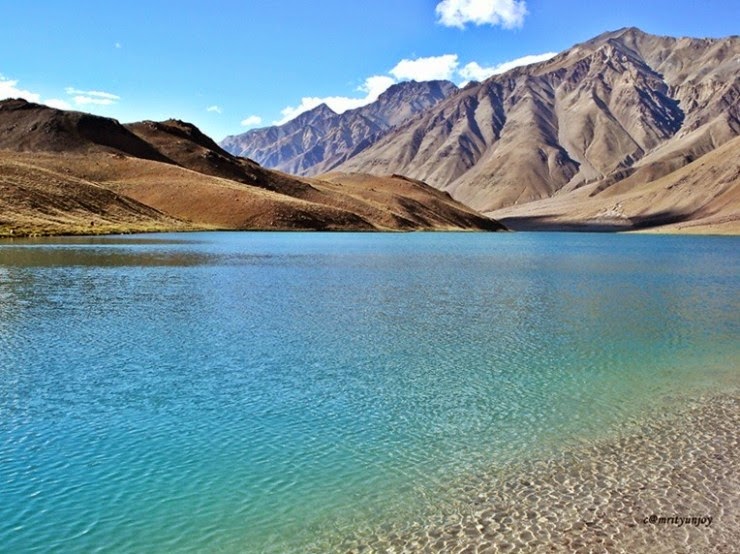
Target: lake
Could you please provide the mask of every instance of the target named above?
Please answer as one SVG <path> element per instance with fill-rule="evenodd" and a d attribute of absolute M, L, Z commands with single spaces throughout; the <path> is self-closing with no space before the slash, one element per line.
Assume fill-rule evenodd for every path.
<path fill-rule="evenodd" d="M 740 364 L 740 242 L 739 238 L 559 233 L 190 233 L 82 238 L 30 239 L 0 242 L 0 545 L 7 552 L 87 551 L 186 552 L 329 552 L 342 549 L 344 539 L 394 528 L 457 509 L 462 489 L 480 475 L 614 434 L 682 398 L 735 386 Z"/>

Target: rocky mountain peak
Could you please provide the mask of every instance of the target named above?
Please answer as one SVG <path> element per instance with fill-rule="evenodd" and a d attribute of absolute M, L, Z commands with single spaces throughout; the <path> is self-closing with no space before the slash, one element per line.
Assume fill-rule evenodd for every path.
<path fill-rule="evenodd" d="M 331 109 L 325 102 L 318 105 L 318 106 L 299 115 L 293 120 L 292 120 L 295 124 L 300 125 L 310 124 L 314 122 L 336 117 L 338 114 Z"/>
<path fill-rule="evenodd" d="M 458 91 L 453 83 L 446 81 L 423 82 L 409 81 L 395 84 L 382 93 L 376 101 L 364 106 L 338 114 L 324 103 L 282 125 L 252 130 L 240 135 L 228 137 L 221 142 L 222 147 L 233 154 L 251 158 L 265 166 L 300 175 L 312 175 L 329 171 L 347 159 L 372 145 L 387 132 Z"/>

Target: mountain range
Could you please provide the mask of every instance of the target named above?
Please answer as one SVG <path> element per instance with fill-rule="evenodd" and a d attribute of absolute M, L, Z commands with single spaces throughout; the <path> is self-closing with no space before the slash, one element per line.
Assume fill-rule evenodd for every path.
<path fill-rule="evenodd" d="M 324 103 L 302 114 L 283 125 L 251 130 L 241 135 L 227 137 L 219 144 L 226 150 L 233 154 L 258 160 L 260 164 L 296 175 L 314 175 L 329 171 L 376 142 L 389 130 L 440 102 L 458 90 L 453 83 L 447 81 L 409 82 L 394 84 L 369 105 L 337 114 Z"/>
<path fill-rule="evenodd" d="M 607 33 L 571 48 L 546 61 L 517 68 L 458 90 L 448 83 L 401 83 L 376 103 L 338 116 L 323 105 L 284 125 L 251 131 L 221 142 L 227 150 L 248 153 L 261 163 L 305 174 L 335 171 L 380 174 L 397 173 L 425 181 L 469 206 L 501 220 L 514 228 L 540 229 L 554 227 L 605 229 L 630 229 L 665 225 L 685 229 L 738 230 L 740 195 L 738 171 L 740 123 L 740 37 L 717 39 L 677 38 L 651 35 L 633 27 Z M 360 132 L 357 119 L 380 111 L 403 115 L 370 132 Z M 423 101 L 404 111 L 409 98 L 423 91 Z M 712 168 L 699 160 L 712 152 Z M 338 141 L 337 137 L 353 136 L 355 140 Z"/>
<path fill-rule="evenodd" d="M 124 125 L 113 119 L 77 112 L 60 110 L 18 99 L 0 101 L 0 235 L 76 234 L 205 229 L 316 230 L 400 230 L 447 229 L 501 230 L 504 226 L 452 200 L 448 194 L 416 180 L 399 176 L 361 176 L 336 173 L 325 179 L 298 178 L 264 168 L 251 160 L 229 154 L 192 124 L 177 120 L 140 122 Z"/>
<path fill-rule="evenodd" d="M 739 234 L 740 230 L 740 38 L 707 39 L 660 37 L 629 28 L 603 34 L 543 62 L 517 68 L 460 89 L 448 81 L 408 82 L 393 85 L 371 104 L 338 115 L 323 104 L 280 126 L 254 130 L 216 143 L 192 124 L 175 119 L 122 124 L 113 119 L 51 108 L 19 99 L 0 100 L 0 235 L 121 232 L 153 230 L 229 229 L 318 230 L 515 229 L 644 230 Z"/>

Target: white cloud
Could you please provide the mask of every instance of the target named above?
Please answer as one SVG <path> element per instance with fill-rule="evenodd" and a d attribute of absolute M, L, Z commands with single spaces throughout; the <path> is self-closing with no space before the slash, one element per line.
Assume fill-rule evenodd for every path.
<path fill-rule="evenodd" d="M 241 121 L 241 125 L 244 126 L 248 127 L 260 125 L 262 122 L 262 118 L 256 115 L 251 115 Z"/>
<path fill-rule="evenodd" d="M 209 112 L 220 114 L 222 113 L 222 109 L 220 106 L 216 105 L 213 105 L 206 108 L 206 111 Z"/>
<path fill-rule="evenodd" d="M 46 99 L 43 103 L 48 106 L 54 108 L 62 110 L 71 110 L 72 106 L 66 101 L 61 99 Z"/>
<path fill-rule="evenodd" d="M 358 91 L 365 92 L 366 96 L 364 100 L 368 100 L 368 103 L 373 102 L 384 92 L 397 81 L 390 77 L 382 75 L 375 75 L 377 76 L 372 76 L 366 79 L 364 83 L 357 88 Z"/>
<path fill-rule="evenodd" d="M 339 114 L 375 102 L 384 91 L 397 82 L 412 80 L 419 81 L 442 80 L 452 80 L 457 76 L 464 80 L 463 85 L 472 80 L 481 81 L 493 75 L 502 73 L 516 67 L 546 60 L 556 55 L 550 52 L 542 54 L 525 56 L 490 67 L 484 67 L 474 61 L 460 68 L 458 54 L 450 54 L 401 60 L 389 71 L 389 75 L 375 75 L 367 78 L 356 90 L 364 93 L 364 97 L 356 98 L 341 96 L 317 97 L 303 97 L 297 106 L 289 106 L 281 110 L 282 118 L 272 124 L 281 125 L 293 119 L 304 112 L 311 110 L 322 104 L 326 104 L 330 109 Z"/>
<path fill-rule="evenodd" d="M 72 109 L 71 105 L 64 100 L 54 98 L 43 100 L 40 94 L 30 91 L 24 89 L 18 88 L 18 80 L 7 79 L 0 73 L 0 99 L 13 98 L 22 98 L 30 102 L 41 103 L 53 108 L 66 110 Z"/>
<path fill-rule="evenodd" d="M 30 102 L 40 103 L 41 97 L 39 94 L 26 90 L 18 88 L 18 80 L 14 80 L 6 79 L 4 76 L 0 75 L 0 99 L 13 98 L 22 98 Z"/>
<path fill-rule="evenodd" d="M 75 104 L 80 106 L 91 105 L 97 105 L 104 106 L 111 105 L 115 103 L 115 101 L 111 99 L 100 98 L 80 95 L 72 97 Z"/>
<path fill-rule="evenodd" d="M 407 59 L 401 60 L 389 73 L 399 80 L 407 80 L 426 81 L 443 79 L 444 80 L 450 80 L 458 66 L 458 57 L 455 53 L 446 55 L 418 58 L 413 60 Z"/>
<path fill-rule="evenodd" d="M 7 79 L 0 73 L 0 99 L 11 98 L 22 98 L 30 102 L 40 103 L 56 109 L 69 110 L 73 109 L 72 104 L 67 100 L 56 98 L 42 99 L 41 94 L 26 90 L 18 87 L 18 80 Z M 121 98 L 117 95 L 105 92 L 92 90 L 88 91 L 79 90 L 68 86 L 65 90 L 66 94 L 70 96 L 73 103 L 78 106 L 91 105 L 109 105 L 114 104 Z"/>
<path fill-rule="evenodd" d="M 86 91 L 77 89 L 73 87 L 66 87 L 65 92 L 71 96 L 74 103 L 79 106 L 95 105 L 106 106 L 114 104 L 121 98 L 117 95 L 107 92 L 92 90 Z"/>
<path fill-rule="evenodd" d="M 290 121 L 299 115 L 316 107 L 325 102 L 329 98 L 307 97 L 303 97 L 300 104 L 296 107 L 288 106 L 281 110 L 281 114 L 283 117 L 279 120 L 273 122 L 274 125 L 281 125 Z"/>
<path fill-rule="evenodd" d="M 509 29 L 523 26 L 524 17 L 528 14 L 525 0 L 443 0 L 437 4 L 435 10 L 438 17 L 438 22 L 445 26 L 463 29 L 468 22 L 479 26 L 486 24 L 494 26 L 498 25 Z"/>
<path fill-rule="evenodd" d="M 482 67 L 476 62 L 471 62 L 467 64 L 458 71 L 458 74 L 467 81 L 482 81 L 494 75 L 501 74 L 514 68 L 544 61 L 553 57 L 558 53 L 552 52 L 525 56 L 489 67 Z"/>
<path fill-rule="evenodd" d="M 111 100 L 115 101 L 120 100 L 120 97 L 116 95 L 111 93 L 93 90 L 86 91 L 73 88 L 74 87 L 66 87 L 65 92 L 69 95 L 80 95 L 102 99 L 107 100 Z"/>
<path fill-rule="evenodd" d="M 339 114 L 349 110 L 361 107 L 376 101 L 381 94 L 397 81 L 391 77 L 380 75 L 376 75 L 367 78 L 356 90 L 366 94 L 360 98 L 354 98 L 342 96 L 318 97 L 303 97 L 300 104 L 295 107 L 289 106 L 281 110 L 282 119 L 274 122 L 275 125 L 281 125 L 293 119 L 302 113 L 315 108 L 323 103 L 327 105 L 333 111 Z"/>

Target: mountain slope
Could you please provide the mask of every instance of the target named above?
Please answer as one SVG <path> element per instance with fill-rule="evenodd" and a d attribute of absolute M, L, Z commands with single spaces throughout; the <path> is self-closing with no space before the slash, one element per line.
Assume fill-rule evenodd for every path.
<path fill-rule="evenodd" d="M 421 82 L 410 81 L 393 85 L 370 104 L 338 115 L 323 104 L 282 125 L 252 130 L 242 134 L 228 137 L 221 142 L 221 146 L 230 153 L 251 158 L 268 167 L 299 175 L 314 175 L 328 171 L 370 146 L 391 129 L 439 102 L 457 91 L 456 87 L 448 81 L 437 81 Z"/>
<path fill-rule="evenodd" d="M 632 28 L 605 34 L 574 47 L 545 62 L 515 69 L 460 92 L 391 132 L 370 147 L 336 168 L 342 171 L 380 173 L 399 172 L 422 180 L 450 192 L 456 199 L 484 212 L 551 197 L 597 182 L 602 191 L 632 175 L 633 186 L 655 180 L 686 165 L 740 134 L 740 38 L 700 39 L 657 37 Z"/>
<path fill-rule="evenodd" d="M 681 168 L 648 183 L 636 183 L 633 177 L 628 178 L 603 191 L 599 190 L 598 184 L 587 185 L 574 191 L 522 205 L 504 208 L 488 213 L 514 230 L 532 229 L 611 230 L 650 229 L 666 232 L 740 234 L 740 228 L 740 137 L 736 137 L 716 149 Z"/>
<path fill-rule="evenodd" d="M 59 232 L 79 234 L 130 231 L 176 230 L 187 228 L 183 223 L 151 207 L 119 194 L 98 184 L 73 176 L 67 171 L 43 167 L 34 156 L 4 151 L 0 155 L 0 235 L 55 234 Z"/>
<path fill-rule="evenodd" d="M 241 183 L 294 196 L 298 196 L 311 188 L 306 183 L 287 175 L 265 169 L 251 159 L 235 156 L 225 151 L 210 138 L 203 134 L 195 125 L 178 120 L 169 120 L 162 122 L 145 121 L 128 124 L 124 126 L 138 137 L 152 145 L 172 162 L 180 166 L 203 174 L 232 180 Z"/>
<path fill-rule="evenodd" d="M 124 126 L 114 120 L 58 110 L 18 100 L 0 101 L 0 235 L 119 232 L 145 230 L 226 229 L 314 229 L 328 230 L 503 229 L 501 225 L 452 200 L 448 195 L 419 182 L 412 187 L 396 179 L 371 177 L 366 191 L 334 181 L 300 179 L 262 168 L 253 161 L 228 154 L 191 124 L 176 120 L 134 123 Z"/>

